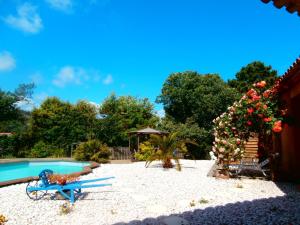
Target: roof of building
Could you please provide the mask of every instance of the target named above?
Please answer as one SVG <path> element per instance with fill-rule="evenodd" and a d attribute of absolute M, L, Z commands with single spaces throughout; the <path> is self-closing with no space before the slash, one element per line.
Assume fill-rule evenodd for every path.
<path fill-rule="evenodd" d="M 9 136 L 13 135 L 13 133 L 7 132 L 0 132 L 0 136 Z"/>
<path fill-rule="evenodd" d="M 298 12 L 299 17 L 300 15 L 300 0 L 261 0 L 262 2 L 267 3 L 271 2 L 272 1 L 275 7 L 280 8 L 285 7 L 287 11 L 291 13 Z"/>
<path fill-rule="evenodd" d="M 290 87 L 300 82 L 300 57 L 295 60 L 295 61 L 283 75 L 280 79 L 278 85 L 279 83 L 279 92 L 284 92 L 290 89 Z"/>
<path fill-rule="evenodd" d="M 140 130 L 134 131 L 129 132 L 129 134 L 167 134 L 167 132 L 156 130 L 149 127 L 145 128 Z"/>

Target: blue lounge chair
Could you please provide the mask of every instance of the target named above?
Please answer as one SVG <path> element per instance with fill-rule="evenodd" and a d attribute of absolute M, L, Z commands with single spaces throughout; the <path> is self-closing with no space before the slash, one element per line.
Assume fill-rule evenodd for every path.
<path fill-rule="evenodd" d="M 112 184 L 88 184 L 94 182 L 102 181 L 114 178 L 115 177 L 108 177 L 89 180 L 76 181 L 68 183 L 64 185 L 55 184 L 49 183 L 48 176 L 54 173 L 52 172 L 54 171 L 50 170 L 47 169 L 40 172 L 38 181 L 29 182 L 26 188 L 26 193 L 30 199 L 37 200 L 38 200 L 44 197 L 47 193 L 47 192 L 52 190 L 57 191 L 64 197 L 67 199 L 69 199 L 72 204 L 74 203 L 76 198 L 81 194 L 82 194 L 81 189 L 88 188 L 107 186 L 111 186 Z M 83 185 L 87 184 L 89 185 Z"/>

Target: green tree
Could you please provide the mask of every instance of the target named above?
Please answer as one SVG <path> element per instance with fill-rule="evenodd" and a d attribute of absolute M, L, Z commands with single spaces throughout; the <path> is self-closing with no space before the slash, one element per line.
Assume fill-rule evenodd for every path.
<path fill-rule="evenodd" d="M 273 70 L 271 66 L 266 66 L 263 62 L 257 61 L 255 61 L 245 66 L 245 67 L 240 68 L 242 69 L 236 74 L 236 79 L 230 80 L 228 82 L 229 86 L 235 88 L 242 94 L 246 93 L 251 88 L 253 84 L 263 80 L 267 82 L 266 88 L 269 88 L 273 86 L 275 81 L 277 78 L 277 71 Z"/>
<path fill-rule="evenodd" d="M 24 128 L 27 122 L 25 122 L 28 118 L 29 117 L 29 113 L 22 110 L 18 105 L 18 103 L 23 102 L 28 102 L 32 95 L 34 87 L 35 87 L 33 83 L 29 84 L 20 84 L 18 88 L 13 92 L 6 92 L 0 89 L 0 131 L 5 132 L 18 132 L 25 129 Z"/>
<path fill-rule="evenodd" d="M 11 132 L 15 134 L 8 137 L 4 136 L 0 138 L 0 157 L 18 157 L 23 156 L 30 141 L 27 137 L 26 133 L 28 129 L 28 123 L 30 116 L 30 112 L 25 111 L 20 107 L 20 103 L 24 103 L 29 102 L 33 92 L 34 84 L 22 84 L 13 92 L 7 92 L 0 89 L 0 132 Z"/>
<path fill-rule="evenodd" d="M 211 150 L 211 144 L 213 141 L 213 137 L 209 129 L 200 128 L 197 123 L 191 120 L 187 120 L 187 123 L 183 123 L 175 122 L 172 118 L 168 117 L 164 117 L 160 122 L 158 126 L 159 129 L 162 130 L 172 133 L 176 132 L 179 138 L 193 140 L 197 145 L 188 143 L 186 145 L 188 150 L 185 154 L 185 158 L 196 159 L 208 159 L 209 157 L 209 153 Z"/>
<path fill-rule="evenodd" d="M 213 119 L 223 112 L 237 97 L 236 91 L 228 86 L 217 74 L 211 74 L 201 75 L 196 72 L 186 71 L 188 72 L 174 73 L 168 77 L 163 86 L 161 95 L 157 98 L 156 102 L 164 104 L 164 109 L 167 115 L 173 118 L 175 122 L 186 123 L 187 120 L 193 120 L 199 127 L 206 128 L 211 128 Z"/>
<path fill-rule="evenodd" d="M 138 99 L 134 97 L 130 96 L 123 96 L 117 97 L 114 93 L 105 99 L 101 106 L 99 111 L 102 118 L 98 121 L 97 138 L 98 138 L 110 146 L 128 146 L 128 131 L 138 128 L 149 126 L 155 126 L 158 121 L 158 117 L 154 114 L 153 106 L 148 99 Z"/>
<path fill-rule="evenodd" d="M 210 74 L 202 75 L 196 72 L 187 71 L 180 73 L 174 73 L 169 76 L 165 82 L 162 89 L 161 95 L 157 97 L 156 102 L 164 104 L 164 109 L 166 113 L 166 119 L 162 120 L 161 127 L 168 131 L 177 131 L 179 136 L 182 138 L 189 138 L 195 141 L 199 145 L 187 145 L 189 158 L 207 158 L 208 154 L 211 149 L 213 139 L 212 132 L 213 119 L 219 115 L 230 105 L 237 99 L 238 95 L 237 91 L 229 86 L 216 74 Z"/>
<path fill-rule="evenodd" d="M 96 110 L 94 106 L 86 102 L 81 101 L 74 105 L 67 102 L 64 102 L 59 99 L 55 97 L 51 97 L 46 99 L 39 108 L 33 110 L 30 125 L 32 135 L 35 141 L 43 141 L 44 143 L 52 145 L 63 148 L 67 150 L 69 146 L 74 143 L 85 141 L 95 135 L 94 134 L 96 123 Z"/>

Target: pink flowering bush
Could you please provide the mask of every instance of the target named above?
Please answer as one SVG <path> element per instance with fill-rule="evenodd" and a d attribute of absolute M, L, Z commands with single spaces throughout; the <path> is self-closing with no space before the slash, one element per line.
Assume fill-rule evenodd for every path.
<path fill-rule="evenodd" d="M 241 159 L 243 156 L 246 142 L 249 137 L 251 132 L 262 133 L 269 135 L 273 132 L 278 133 L 282 131 L 282 119 L 286 114 L 286 110 L 280 110 L 280 104 L 278 94 L 279 81 L 270 89 L 265 89 L 266 83 L 264 80 L 253 85 L 253 88 L 248 91 L 240 100 L 236 102 L 225 112 L 213 121 L 214 123 L 214 134 L 215 138 L 212 150 L 217 159 L 218 163 L 223 165 L 226 167 L 230 161 L 235 161 Z"/>

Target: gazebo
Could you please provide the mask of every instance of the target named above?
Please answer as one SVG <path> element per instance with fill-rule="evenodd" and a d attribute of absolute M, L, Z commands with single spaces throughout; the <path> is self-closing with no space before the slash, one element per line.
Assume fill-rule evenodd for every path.
<path fill-rule="evenodd" d="M 151 134 L 158 135 L 165 135 L 169 133 L 167 132 L 166 132 L 158 130 L 153 129 L 153 128 L 148 127 L 140 130 L 128 132 L 129 138 L 129 151 L 131 148 L 131 138 L 133 135 L 137 136 L 137 143 L 138 145 L 137 152 L 139 149 L 140 136 L 151 135 Z"/>

